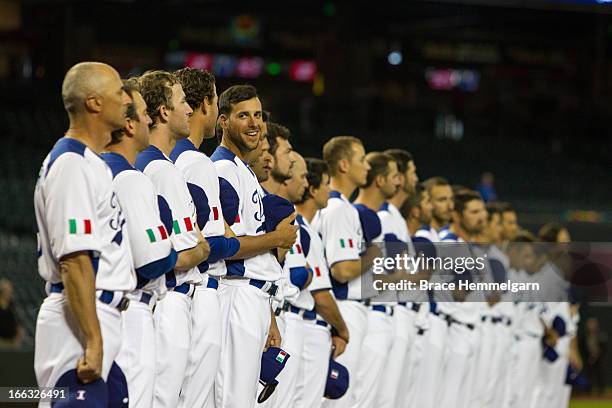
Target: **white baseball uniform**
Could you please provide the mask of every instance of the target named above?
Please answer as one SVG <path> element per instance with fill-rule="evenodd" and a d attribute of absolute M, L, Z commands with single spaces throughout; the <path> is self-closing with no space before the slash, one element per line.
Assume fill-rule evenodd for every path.
<path fill-rule="evenodd" d="M 177 256 L 169 239 L 168 230 L 172 224 L 171 216 L 161 221 L 157 194 L 151 180 L 141 172 L 136 170 L 122 155 L 115 153 L 106 153 L 101 156 L 113 172 L 113 186 L 126 218 L 126 228 L 129 238 L 129 243 L 138 280 L 137 289 L 126 294 L 131 301 L 127 310 L 123 313 L 122 326 L 122 345 L 116 361 L 125 375 L 129 390 L 130 407 L 152 407 L 155 376 L 155 335 L 152 309 L 158 297 L 165 295 L 166 290 L 163 275 L 173 270 Z"/>
<path fill-rule="evenodd" d="M 363 341 L 360 360 L 358 364 L 357 375 L 354 382 L 356 399 L 356 407 L 367 408 L 375 405 L 383 375 L 384 368 L 388 362 L 388 353 L 393 341 L 393 307 L 397 302 L 397 295 L 395 291 L 380 291 L 380 293 L 370 299 L 368 315 L 368 326 L 366 335 Z M 355 205 L 359 213 L 362 228 L 367 241 L 377 244 L 382 250 L 382 255 L 386 255 L 383 238 L 383 232 L 379 217 L 375 210 L 361 204 Z"/>
<path fill-rule="evenodd" d="M 220 311 L 222 326 L 221 351 L 219 366 L 215 382 L 215 399 L 217 408 L 242 408 L 251 407 L 255 404 L 261 361 L 261 354 L 265 345 L 271 321 L 270 294 L 275 286 L 273 282 L 281 279 L 281 267 L 270 251 L 255 256 L 226 262 L 228 277 L 221 279 L 219 289 Z M 237 236 L 257 236 L 265 233 L 265 218 L 262 200 L 264 193 L 251 169 L 233 153 L 223 146 L 219 146 L 211 157 L 220 179 L 220 199 L 225 219 Z"/>
<path fill-rule="evenodd" d="M 190 351 L 189 363 L 181 393 L 179 407 L 202 407 L 212 403 L 214 381 L 218 368 L 221 338 L 221 321 L 219 312 L 218 283 L 217 278 L 226 274 L 225 258 L 233 256 L 240 248 L 237 238 L 224 238 L 225 228 L 220 199 L 219 181 L 215 167 L 211 159 L 199 151 L 189 139 L 178 140 L 170 156 L 177 168 L 182 172 L 196 207 L 198 226 L 207 240 L 211 249 L 208 260 L 197 266 L 207 283 L 197 286 L 194 294 L 192 312 L 192 344 Z"/>
<path fill-rule="evenodd" d="M 153 407 L 177 407 L 182 384 L 187 368 L 191 343 L 192 327 L 191 318 L 192 298 L 195 286 L 203 280 L 197 268 L 193 268 L 187 271 L 174 270 L 166 274 L 165 280 L 168 291 L 164 297 L 157 302 L 154 314 L 156 337 L 156 381 Z M 149 177 L 162 199 L 161 212 L 172 211 L 172 228 L 170 237 L 173 247 L 177 253 L 194 248 L 198 242 L 198 234 L 195 226 L 196 210 L 185 181 L 180 171 L 165 154 L 152 145 L 138 154 L 135 167 Z"/>
<path fill-rule="evenodd" d="M 312 272 L 307 266 L 302 239 L 302 229 L 300 228 L 297 233 L 296 241 L 284 258 L 282 284 L 285 307 L 285 312 L 278 316 L 279 330 L 282 326 L 282 343 L 281 348 L 296 358 L 289 360 L 277 378 L 279 382 L 273 395 L 262 405 L 266 407 L 281 407 L 295 406 L 294 402 L 296 389 L 302 369 L 301 365 L 305 335 L 305 329 L 306 319 L 314 307 L 314 300 L 309 289 L 305 284 Z"/>
<path fill-rule="evenodd" d="M 42 387 L 53 387 L 61 376 L 68 371 L 76 369 L 78 359 L 84 355 L 82 337 L 74 316 L 63 293 L 63 286 L 59 265 L 61 257 L 86 250 L 90 255 L 95 276 L 96 310 L 100 325 L 103 342 L 102 378 L 106 380 L 111 366 L 120 348 L 121 330 L 121 315 L 117 307 L 121 304 L 124 293 L 135 289 L 136 281 L 128 240 L 128 233 L 123 227 L 125 220 L 116 195 L 113 190 L 111 171 L 100 157 L 78 140 L 65 137 L 57 142 L 42 164 L 34 195 L 35 212 L 38 231 L 38 272 L 46 282 L 47 297 L 42 304 L 37 319 L 34 366 L 38 385 Z M 50 406 L 45 402 L 40 406 Z"/>
<path fill-rule="evenodd" d="M 446 315 L 449 311 L 447 302 L 439 302 L 431 301 L 429 305 L 425 304 L 420 310 L 427 318 L 427 329 L 420 340 L 415 343 L 415 348 L 419 343 L 422 344 L 421 357 L 415 357 L 419 360 L 416 364 L 418 372 L 415 384 L 403 406 L 404 407 L 417 406 L 427 408 L 437 408 L 436 399 L 442 391 L 441 379 L 444 366 L 444 359 L 447 346 L 448 330 Z M 414 241 L 421 240 L 435 244 L 441 241 L 437 232 L 432 226 L 423 226 L 417 230 L 413 239 Z M 435 271 L 432 280 L 436 280 Z"/>
<path fill-rule="evenodd" d="M 315 319 L 304 319 L 304 335 L 301 359 L 301 368 L 296 387 L 293 408 L 318 408 L 322 405 L 328 370 L 331 347 L 331 340 L 330 327 L 324 319 L 313 311 Z M 325 255 L 325 249 L 320 237 L 305 218 L 298 214 L 296 219 L 301 228 L 302 242 L 307 262 L 313 273 L 312 281 L 308 288 L 312 293 L 318 291 L 331 291 L 331 283 Z M 309 245 L 306 245 L 306 234 L 309 239 Z"/>
<path fill-rule="evenodd" d="M 358 403 L 357 399 L 356 381 L 358 365 L 362 356 L 363 342 L 368 331 L 369 308 L 360 301 L 376 295 L 367 293 L 367 284 L 362 288 L 363 275 L 345 283 L 340 283 L 330 276 L 333 291 L 338 302 L 338 306 L 350 333 L 350 340 L 343 354 L 336 359 L 348 369 L 350 377 L 349 388 L 344 396 L 336 400 L 324 400 L 323 407 L 353 407 Z M 344 261 L 359 261 L 361 244 L 364 236 L 357 210 L 343 194 L 333 190 L 330 194 L 327 207 L 319 211 L 313 220 L 313 227 L 321 235 L 328 266 L 330 271 L 334 264 Z"/>
<path fill-rule="evenodd" d="M 394 408 L 402 405 L 408 398 L 407 392 L 410 387 L 409 378 L 416 362 L 416 358 L 411 360 L 409 356 L 414 351 L 411 347 L 416 341 L 417 332 L 415 321 L 420 303 L 413 302 L 415 298 L 414 293 L 398 293 L 398 304 L 394 306 L 393 323 L 393 340 L 382 375 L 379 387 L 376 406 L 383 408 Z M 392 203 L 384 203 L 378 213 L 381 223 L 385 242 L 390 242 L 395 247 L 402 245 L 406 247 L 405 251 L 409 254 L 414 254 L 414 250 L 407 226 L 399 210 Z M 400 248 L 394 248 L 394 252 L 399 252 Z M 425 297 L 419 300 L 427 301 L 426 292 Z"/>

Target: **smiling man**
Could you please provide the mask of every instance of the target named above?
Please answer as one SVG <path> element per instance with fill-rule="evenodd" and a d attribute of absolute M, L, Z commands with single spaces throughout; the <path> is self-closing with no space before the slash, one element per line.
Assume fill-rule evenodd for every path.
<path fill-rule="evenodd" d="M 235 234 L 240 243 L 240 250 L 226 263 L 227 275 L 222 278 L 218 289 L 222 327 L 220 362 L 215 383 L 215 400 L 217 408 L 226 407 L 244 408 L 255 406 L 262 351 L 269 346 L 280 347 L 281 340 L 270 305 L 270 297 L 275 295 L 277 287 L 274 282 L 281 278 L 281 268 L 271 251 L 276 248 L 290 249 L 295 242 L 298 227 L 292 224 L 296 215 L 288 217 L 279 223 L 274 231 L 266 231 L 262 199 L 264 192 L 252 170 L 246 164 L 249 154 L 257 148 L 263 128 L 262 107 L 255 88 L 249 85 L 231 86 L 219 96 L 219 121 L 222 131 L 221 144 L 211 156 L 220 178 L 220 200 L 225 220 Z"/>

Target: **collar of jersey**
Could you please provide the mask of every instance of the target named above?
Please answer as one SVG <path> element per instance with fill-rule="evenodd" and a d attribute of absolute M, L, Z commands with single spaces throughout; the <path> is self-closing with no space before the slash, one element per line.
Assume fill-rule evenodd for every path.
<path fill-rule="evenodd" d="M 342 193 L 338 192 L 339 191 L 331 190 L 329 194 L 329 198 L 337 198 L 348 202 L 348 200 L 344 197 Z"/>
<path fill-rule="evenodd" d="M 177 160 L 181 153 L 188 151 L 199 151 L 191 141 L 187 138 L 177 141 L 173 150 L 170 155 L 170 159 L 174 162 Z"/>
<path fill-rule="evenodd" d="M 217 155 L 222 157 L 221 158 L 233 161 L 235 162 L 236 154 L 235 154 L 225 146 L 219 145 L 216 151 L 214 152 L 219 154 Z M 241 159 L 239 160 L 248 168 L 249 168 L 248 163 L 247 163 Z"/>

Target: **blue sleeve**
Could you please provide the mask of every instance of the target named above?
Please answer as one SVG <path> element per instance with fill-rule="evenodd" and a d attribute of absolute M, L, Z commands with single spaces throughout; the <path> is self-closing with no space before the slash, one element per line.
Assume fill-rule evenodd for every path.
<path fill-rule="evenodd" d="M 389 233 L 391 234 L 385 234 L 383 239 L 385 244 L 386 256 L 390 257 L 394 257 L 399 254 L 407 252 L 408 248 L 407 244 L 399 239 L 395 234 Z"/>
<path fill-rule="evenodd" d="M 191 183 L 186 183 L 196 208 L 197 218 L 197 223 L 201 231 L 208 221 L 210 214 L 210 208 L 208 199 L 204 190 L 199 186 L 195 184 Z"/>
<path fill-rule="evenodd" d="M 307 257 L 310 251 L 310 243 L 311 239 L 309 233 L 300 224 L 300 239 L 302 248 L 304 253 L 304 257 Z"/>
<path fill-rule="evenodd" d="M 492 276 L 495 282 L 499 282 L 498 283 L 507 281 L 506 280 L 506 271 L 504 266 L 499 260 L 495 259 L 490 259 L 489 262 L 491 269 Z"/>
<path fill-rule="evenodd" d="M 170 254 L 166 257 L 150 263 L 136 269 L 136 273 L 142 278 L 151 280 L 159 277 L 172 270 L 173 270 L 177 260 L 177 254 L 175 250 L 171 248 Z"/>
<path fill-rule="evenodd" d="M 165 227 L 168 234 L 171 234 L 173 230 L 173 217 L 172 212 L 166 200 L 160 195 L 157 195 L 160 215 L 160 218 Z"/>
<path fill-rule="evenodd" d="M 312 273 L 308 268 L 304 267 L 294 267 L 290 269 L 290 280 L 292 284 L 301 289 L 304 289 L 309 278 Z"/>
<path fill-rule="evenodd" d="M 239 207 L 239 198 L 237 192 L 229 182 L 223 178 L 219 177 L 220 191 L 220 202 L 222 207 L 224 218 L 228 225 L 233 225 L 238 215 Z"/>
<path fill-rule="evenodd" d="M 237 253 L 240 247 L 240 244 L 237 238 L 232 237 L 228 238 L 221 236 L 214 237 L 205 237 L 210 247 L 210 254 L 206 262 L 212 263 L 216 262 L 222 259 L 226 259 L 231 257 Z"/>

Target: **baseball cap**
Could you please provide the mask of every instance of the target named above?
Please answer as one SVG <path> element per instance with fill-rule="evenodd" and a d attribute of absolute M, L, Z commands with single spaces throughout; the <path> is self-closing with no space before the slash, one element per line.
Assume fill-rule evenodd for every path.
<path fill-rule="evenodd" d="M 349 373 L 347 368 L 330 357 L 328 373 L 324 395 L 328 399 L 339 399 L 345 394 L 349 386 Z"/>
<path fill-rule="evenodd" d="M 262 201 L 265 218 L 264 225 L 267 232 L 274 231 L 279 223 L 284 219 L 295 212 L 295 206 L 287 200 L 279 196 L 272 194 L 268 194 L 263 197 Z"/>
<path fill-rule="evenodd" d="M 58 388 L 63 387 L 68 387 L 68 398 L 55 401 L 51 404 L 54 408 L 69 407 L 77 407 L 79 406 L 91 408 L 104 408 L 108 407 L 108 391 L 106 383 L 101 379 L 92 382 L 87 384 L 82 383 L 78 378 L 76 369 L 72 369 L 64 373 L 58 380 L 54 386 Z"/>
<path fill-rule="evenodd" d="M 127 381 L 123 372 L 119 366 L 113 361 L 107 380 L 108 396 L 108 408 L 120 408 L 129 406 L 129 399 Z"/>
<path fill-rule="evenodd" d="M 261 362 L 260 377 L 259 381 L 265 387 L 260 393 L 258 397 L 258 403 L 262 403 L 267 400 L 274 391 L 276 387 L 279 383 L 276 379 L 285 366 L 290 356 L 286 351 L 276 347 L 269 347 L 262 355 Z"/>

